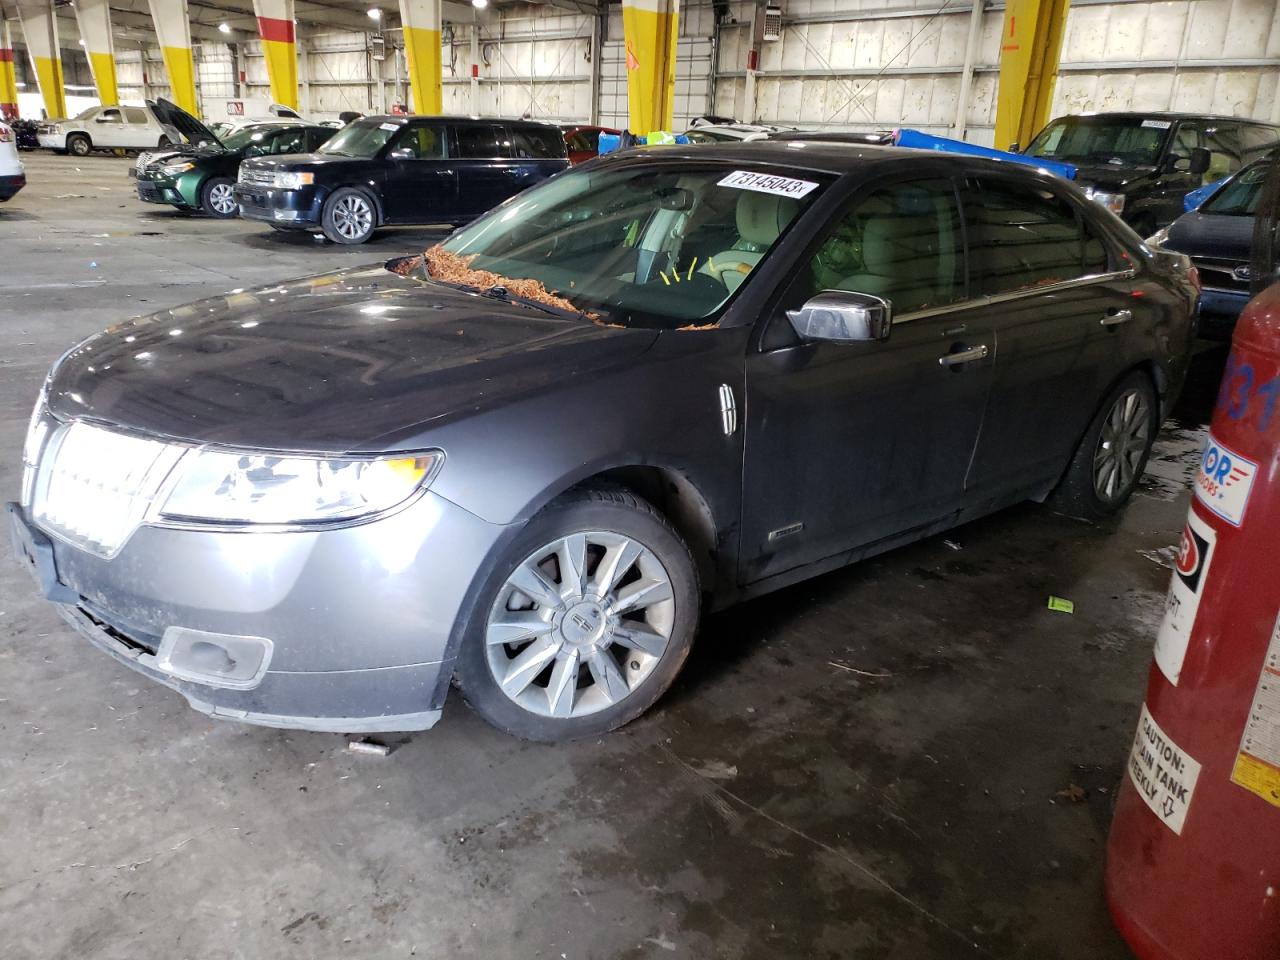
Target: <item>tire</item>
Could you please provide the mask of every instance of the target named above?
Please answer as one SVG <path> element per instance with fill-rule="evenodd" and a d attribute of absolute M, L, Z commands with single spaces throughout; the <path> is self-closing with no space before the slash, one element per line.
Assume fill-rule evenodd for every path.
<path fill-rule="evenodd" d="M 350 188 L 340 188 L 330 195 L 323 207 L 321 225 L 324 236 L 332 242 L 342 244 L 359 244 L 365 242 L 372 234 L 377 224 L 376 207 L 370 197 L 362 191 Z"/>
<path fill-rule="evenodd" d="M 213 177 L 206 181 L 200 191 L 200 207 L 206 215 L 214 218 L 225 219 L 235 218 L 238 214 L 238 207 L 232 195 L 233 184 L 230 179 L 223 177 Z"/>
<path fill-rule="evenodd" d="M 167 135 L 162 135 L 158 140 L 157 149 L 164 149 L 172 146 L 172 142 Z"/>
<path fill-rule="evenodd" d="M 621 488 L 579 488 L 551 502 L 526 525 L 482 582 L 461 639 L 455 675 L 465 700 L 487 721 L 504 732 L 523 739 L 552 742 L 602 735 L 642 715 L 668 688 L 688 657 L 699 618 L 700 594 L 697 571 L 689 551 L 679 534 L 652 505 Z M 566 580 L 560 570 L 582 572 Z M 516 661 L 522 659 L 530 667 L 522 671 Z M 533 589 L 524 594 L 516 582 Z"/>
<path fill-rule="evenodd" d="M 78 157 L 83 157 L 88 155 L 92 149 L 92 145 L 89 136 L 80 132 L 68 135 L 66 142 L 68 152 Z"/>
<path fill-rule="evenodd" d="M 1051 506 L 1066 514 L 1083 519 L 1095 520 L 1111 516 L 1125 505 L 1141 478 L 1159 427 L 1159 402 L 1149 375 L 1140 371 L 1132 371 L 1121 380 L 1108 395 L 1082 439 L 1061 482 L 1051 497 Z"/>

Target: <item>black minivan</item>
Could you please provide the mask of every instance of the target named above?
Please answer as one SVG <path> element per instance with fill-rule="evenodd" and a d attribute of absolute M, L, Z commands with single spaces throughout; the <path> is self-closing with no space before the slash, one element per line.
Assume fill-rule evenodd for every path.
<path fill-rule="evenodd" d="M 268 222 L 273 228 L 318 231 L 334 243 L 361 244 L 381 225 L 404 224 L 465 223 L 519 192 L 569 167 L 566 145 L 558 127 L 544 123 L 495 119 L 413 116 L 373 116 L 348 124 L 314 154 L 255 158 L 242 163 L 234 196 L 243 217 Z"/>
<path fill-rule="evenodd" d="M 1030 155 L 1071 163 L 1079 170 L 1075 181 L 1095 200 L 1120 216 L 1145 238 L 1182 215 L 1184 195 L 1205 184 L 1230 176 L 1280 138 L 1280 126 L 1243 118 L 1177 113 L 1115 113 L 1058 117 L 1049 123 L 1023 151 Z"/>

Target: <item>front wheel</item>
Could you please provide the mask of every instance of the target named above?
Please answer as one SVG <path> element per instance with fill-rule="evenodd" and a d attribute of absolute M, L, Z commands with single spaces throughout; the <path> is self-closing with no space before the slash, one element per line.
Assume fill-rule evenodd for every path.
<path fill-rule="evenodd" d="M 91 143 L 88 136 L 84 134 L 73 134 L 67 137 L 67 150 L 72 154 L 78 157 L 83 157 L 88 155 L 92 148 Z"/>
<path fill-rule="evenodd" d="M 1100 519 L 1114 514 L 1128 501 L 1142 475 L 1159 427 L 1159 402 L 1150 379 L 1144 372 L 1134 371 L 1127 375 L 1108 395 L 1083 438 L 1060 485 L 1053 495 L 1053 502 L 1062 512 L 1085 519 Z"/>
<path fill-rule="evenodd" d="M 672 683 L 689 653 L 698 619 L 700 600 L 697 573 L 688 549 L 676 531 L 650 504 L 619 488 L 580 490 L 557 499 L 532 519 L 482 586 L 479 602 L 465 630 L 457 664 L 457 678 L 465 698 L 480 715 L 499 729 L 521 738 L 550 742 L 599 735 L 624 725 L 648 709 Z"/>
<path fill-rule="evenodd" d="M 234 217 L 237 213 L 237 206 L 233 194 L 233 184 L 227 177 L 215 177 L 206 182 L 200 192 L 200 204 L 202 209 L 208 216 L 225 219 Z"/>
<path fill-rule="evenodd" d="M 357 244 L 365 242 L 371 235 L 376 223 L 376 215 L 372 201 L 361 191 L 349 188 L 343 188 L 334 192 L 325 202 L 322 214 L 321 225 L 324 236 L 332 242 L 344 244 Z"/>

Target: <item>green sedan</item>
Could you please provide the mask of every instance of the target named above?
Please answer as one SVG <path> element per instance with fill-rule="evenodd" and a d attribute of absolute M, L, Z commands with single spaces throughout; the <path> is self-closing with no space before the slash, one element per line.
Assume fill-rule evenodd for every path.
<path fill-rule="evenodd" d="M 157 152 L 140 156 L 136 171 L 137 196 L 143 201 L 171 205 L 182 210 L 199 210 L 212 217 L 231 218 L 239 212 L 231 192 L 244 158 L 267 155 L 302 154 L 314 151 L 336 132 L 335 128 L 297 124 L 262 123 L 243 128 L 222 140 L 206 141 L 194 150 Z"/>

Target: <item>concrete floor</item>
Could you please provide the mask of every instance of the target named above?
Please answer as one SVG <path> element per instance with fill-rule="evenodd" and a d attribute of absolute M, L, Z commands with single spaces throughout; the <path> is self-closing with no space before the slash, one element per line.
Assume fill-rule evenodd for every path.
<path fill-rule="evenodd" d="M 505 738 L 453 701 L 435 731 L 400 739 L 389 758 L 349 755 L 343 736 L 274 731 L 212 721 L 88 647 L 40 600 L 17 564 L 0 560 L 0 951 L 7 958 L 479 957 L 560 958 L 1121 958 L 1128 954 L 1110 926 L 1100 892 L 1106 827 L 1132 731 L 1169 571 L 1145 555 L 1175 544 L 1187 503 L 1186 486 L 1225 353 L 1219 346 L 1198 356 L 1193 382 L 1134 503 L 1113 525 L 1080 525 L 1031 504 L 710 618 L 681 680 L 649 716 L 605 740 L 549 748 Z M 426 245 L 430 230 L 385 231 L 367 248 L 342 249 L 240 223 L 182 216 L 135 200 L 122 158 L 26 156 L 30 186 L 0 211 L 0 489 L 15 496 L 24 423 L 46 366 L 70 343 L 114 321 L 229 289 L 369 261 Z M 1049 594 L 1074 600 L 1074 616 L 1048 611 Z M 1054 801 L 1073 782 L 1088 790 L 1086 802 Z"/>

